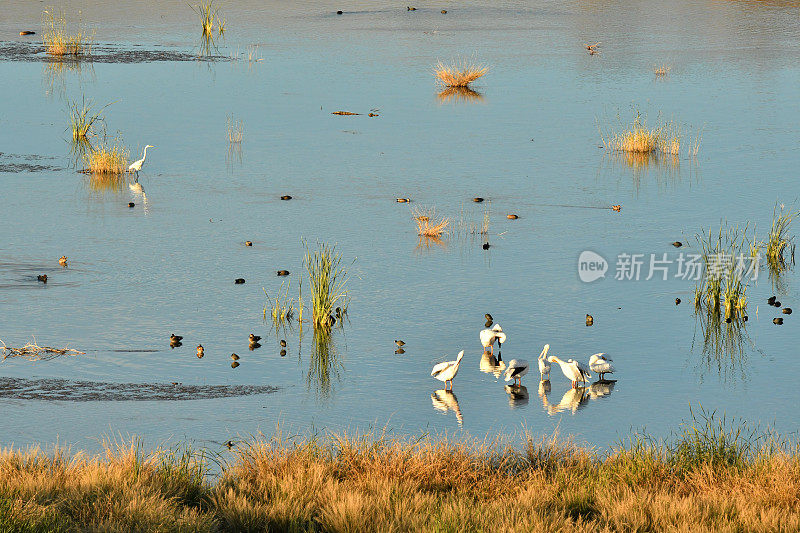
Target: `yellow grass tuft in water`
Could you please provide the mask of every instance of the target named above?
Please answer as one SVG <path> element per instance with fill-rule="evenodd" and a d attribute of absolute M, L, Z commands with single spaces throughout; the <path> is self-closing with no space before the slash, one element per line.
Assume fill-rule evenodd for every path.
<path fill-rule="evenodd" d="M 488 72 L 488 67 L 468 61 L 461 60 L 448 64 L 439 61 L 434 68 L 434 73 L 439 82 L 446 87 L 466 87 L 471 83 L 483 76 Z"/>
<path fill-rule="evenodd" d="M 601 129 L 601 139 L 604 147 L 608 150 L 633 154 L 649 154 L 658 153 L 676 156 L 681 154 L 682 139 L 684 136 L 679 125 L 673 121 L 659 122 L 655 129 L 647 126 L 645 118 L 638 111 L 633 123 L 605 133 Z M 700 133 L 698 133 L 693 141 L 688 143 L 688 147 L 685 151 L 688 155 L 696 156 L 699 150 L 700 140 Z"/>
<path fill-rule="evenodd" d="M 653 70 L 655 75 L 661 77 L 665 76 L 670 73 L 671 67 L 672 66 L 666 65 L 659 65 L 653 68 Z"/>
<path fill-rule="evenodd" d="M 69 29 L 64 15 L 51 9 L 47 9 L 42 12 L 43 42 L 47 54 L 56 57 L 76 57 L 91 54 L 91 35 L 82 29 Z"/>
<path fill-rule="evenodd" d="M 119 139 L 116 139 L 112 142 L 104 142 L 96 147 L 89 147 L 84 157 L 84 159 L 87 171 L 93 174 L 106 175 L 113 175 L 126 173 L 127 167 L 127 161 L 130 154 L 128 150 L 124 147 Z"/>
<path fill-rule="evenodd" d="M 444 103 L 455 102 L 465 103 L 474 102 L 481 102 L 485 99 L 480 92 L 473 90 L 468 87 L 458 87 L 448 86 L 439 92 L 437 96 L 440 102 Z"/>
<path fill-rule="evenodd" d="M 424 237 L 432 237 L 439 238 L 444 234 L 450 224 L 450 220 L 445 217 L 438 217 L 435 212 L 435 208 L 417 207 L 412 209 L 412 217 L 418 228 L 418 235 Z"/>

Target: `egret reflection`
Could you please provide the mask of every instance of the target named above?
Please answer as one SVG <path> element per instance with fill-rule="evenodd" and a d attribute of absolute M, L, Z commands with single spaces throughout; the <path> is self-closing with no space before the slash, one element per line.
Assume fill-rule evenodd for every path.
<path fill-rule="evenodd" d="M 431 393 L 431 399 L 434 409 L 445 414 L 449 411 L 454 411 L 459 427 L 462 427 L 463 422 L 463 418 L 456 395 L 451 390 L 440 389 Z"/>
<path fill-rule="evenodd" d="M 509 403 L 510 407 L 515 408 L 521 407 L 528 404 L 529 400 L 529 393 L 527 388 L 523 385 L 505 385 L 504 388 L 509 397 Z"/>

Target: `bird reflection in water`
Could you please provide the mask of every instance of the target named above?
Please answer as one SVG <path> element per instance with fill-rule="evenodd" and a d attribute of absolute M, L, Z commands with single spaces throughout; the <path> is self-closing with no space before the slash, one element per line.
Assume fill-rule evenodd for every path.
<path fill-rule="evenodd" d="M 592 400 L 608 397 L 612 392 L 615 386 L 616 380 L 602 380 L 592 383 L 588 388 L 588 392 Z"/>
<path fill-rule="evenodd" d="M 482 355 L 479 366 L 480 371 L 488 374 L 489 373 L 493 374 L 495 378 L 498 378 L 506 366 L 504 362 L 488 352 L 484 352 Z"/>
<path fill-rule="evenodd" d="M 540 385 L 540 395 L 546 412 L 551 415 L 570 410 L 573 414 L 587 405 L 590 397 L 586 387 L 573 387 L 567 390 L 559 402 L 554 404 L 550 402 L 549 395 L 549 387 L 545 390 Z"/>
<path fill-rule="evenodd" d="M 439 389 L 431 393 L 431 399 L 434 409 L 446 414 L 449 411 L 454 411 L 459 427 L 462 427 L 463 419 L 456 395 L 450 390 Z"/>
<path fill-rule="evenodd" d="M 506 385 L 504 388 L 509 397 L 509 403 L 510 407 L 515 408 L 521 407 L 527 405 L 529 401 L 529 393 L 527 387 L 520 385 Z"/>

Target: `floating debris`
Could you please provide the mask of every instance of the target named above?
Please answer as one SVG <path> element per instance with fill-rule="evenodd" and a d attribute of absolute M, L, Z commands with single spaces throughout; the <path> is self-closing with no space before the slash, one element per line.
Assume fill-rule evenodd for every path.
<path fill-rule="evenodd" d="M 63 355 L 68 355 L 72 356 L 79 355 L 83 355 L 86 353 L 74 349 L 66 348 L 62 349 L 44 346 L 38 346 L 35 339 L 31 342 L 29 342 L 20 348 L 8 347 L 4 341 L 0 340 L 3 345 L 0 349 L 3 353 L 3 360 L 9 357 L 22 357 L 32 361 L 48 360 Z"/>
<path fill-rule="evenodd" d="M 236 278 L 234 281 L 235 284 L 243 284 L 245 283 L 245 279 L 243 278 Z"/>
<path fill-rule="evenodd" d="M 347 111 L 335 111 L 330 114 L 347 116 L 354 115 L 360 115 L 360 113 L 356 113 Z"/>

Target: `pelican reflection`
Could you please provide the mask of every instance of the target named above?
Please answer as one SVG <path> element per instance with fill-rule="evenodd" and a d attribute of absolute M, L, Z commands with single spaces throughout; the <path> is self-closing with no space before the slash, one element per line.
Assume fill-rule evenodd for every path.
<path fill-rule="evenodd" d="M 529 393 L 527 387 L 520 385 L 506 385 L 504 388 L 509 397 L 509 403 L 510 407 L 515 408 L 521 407 L 527 405 L 529 401 Z"/>
<path fill-rule="evenodd" d="M 546 382 L 541 382 L 539 392 L 544 408 L 549 415 L 553 415 L 565 411 L 571 411 L 573 414 L 587 405 L 590 397 L 587 387 L 580 386 L 568 389 L 564 394 L 558 403 L 551 403 L 549 397 L 550 386 L 542 386 Z"/>
<path fill-rule="evenodd" d="M 487 352 L 484 352 L 481 358 L 479 368 L 481 372 L 493 374 L 497 379 L 506 367 L 506 366 L 502 359 L 498 360 L 495 356 Z"/>
<path fill-rule="evenodd" d="M 588 392 L 592 400 L 594 400 L 607 397 L 611 394 L 615 386 L 616 380 L 600 380 L 591 384 L 588 388 Z"/>
<path fill-rule="evenodd" d="M 459 427 L 462 427 L 463 419 L 456 395 L 450 390 L 439 389 L 431 393 L 431 398 L 434 409 L 446 414 L 449 411 L 454 411 Z"/>

